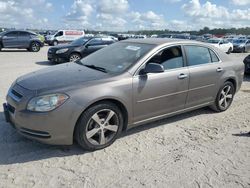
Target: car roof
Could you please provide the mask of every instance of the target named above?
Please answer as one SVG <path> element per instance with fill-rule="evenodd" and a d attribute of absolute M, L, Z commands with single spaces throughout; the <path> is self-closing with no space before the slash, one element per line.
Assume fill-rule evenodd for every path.
<path fill-rule="evenodd" d="M 165 38 L 147 38 L 145 39 L 129 39 L 121 41 L 122 42 L 126 42 L 139 43 L 150 44 L 157 45 L 170 44 L 174 44 L 181 43 L 183 44 L 188 43 L 199 44 L 203 44 L 203 45 L 205 44 L 197 41 L 194 41 L 185 39 L 181 39 Z"/>
<path fill-rule="evenodd" d="M 37 34 L 35 32 L 27 30 L 9 30 L 5 31 L 6 33 L 15 31 L 16 32 L 26 32 L 34 34 Z"/>

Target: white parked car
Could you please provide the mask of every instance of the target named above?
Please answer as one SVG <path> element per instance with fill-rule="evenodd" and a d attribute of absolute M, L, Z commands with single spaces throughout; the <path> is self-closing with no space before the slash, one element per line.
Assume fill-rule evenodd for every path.
<path fill-rule="evenodd" d="M 66 43 L 71 42 L 79 38 L 84 36 L 85 34 L 85 32 L 84 31 L 72 30 L 61 30 L 57 31 L 54 35 L 47 35 L 45 38 L 45 43 L 47 43 L 47 44 L 55 46 L 59 44 L 60 43 Z"/>
<path fill-rule="evenodd" d="M 229 54 L 233 51 L 233 44 L 230 42 L 224 39 L 216 38 L 212 38 L 207 41 L 207 42 L 216 47 L 220 49 L 226 53 Z"/>

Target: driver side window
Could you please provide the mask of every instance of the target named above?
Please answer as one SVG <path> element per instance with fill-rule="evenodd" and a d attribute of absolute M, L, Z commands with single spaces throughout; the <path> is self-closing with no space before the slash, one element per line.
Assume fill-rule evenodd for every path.
<path fill-rule="evenodd" d="M 175 46 L 164 49 L 152 57 L 148 62 L 149 63 L 156 63 L 161 64 L 164 68 L 166 70 L 174 69 L 183 67 L 184 65 L 183 56 L 181 46 Z"/>

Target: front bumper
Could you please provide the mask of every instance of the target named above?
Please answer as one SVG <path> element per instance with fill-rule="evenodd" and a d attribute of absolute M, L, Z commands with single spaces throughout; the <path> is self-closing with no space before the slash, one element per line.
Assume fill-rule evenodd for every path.
<path fill-rule="evenodd" d="M 248 74 L 250 74 L 250 62 L 246 63 L 245 64 L 245 68 L 244 72 Z"/>
<path fill-rule="evenodd" d="M 244 47 L 234 46 L 233 48 L 233 52 L 243 52 L 244 51 Z"/>
<path fill-rule="evenodd" d="M 62 63 L 70 61 L 69 60 L 67 55 L 65 54 L 60 54 L 52 53 L 48 52 L 47 56 L 49 61 L 55 62 L 58 63 Z"/>
<path fill-rule="evenodd" d="M 28 138 L 36 140 L 43 143 L 57 145 L 71 145 L 73 142 L 73 138 L 74 128 L 81 111 L 79 107 L 75 103 L 70 100 L 66 101 L 63 105 L 56 109 L 50 112 L 42 112 L 44 113 L 32 112 L 26 110 L 26 105 L 31 98 L 29 94 L 27 94 L 27 98 L 21 90 L 26 90 L 19 86 L 15 85 L 13 89 L 23 97 L 19 101 L 13 98 L 11 94 L 7 94 L 7 103 L 3 104 L 4 108 L 4 112 L 6 121 L 10 123 L 20 134 Z"/>

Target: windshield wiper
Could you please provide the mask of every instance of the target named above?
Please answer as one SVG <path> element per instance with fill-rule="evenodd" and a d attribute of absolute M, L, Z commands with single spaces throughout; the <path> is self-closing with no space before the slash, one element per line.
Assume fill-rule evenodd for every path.
<path fill-rule="evenodd" d="M 89 68 L 97 70 L 102 72 L 107 73 L 107 70 L 105 68 L 93 65 L 91 65 L 81 64 Z"/>

